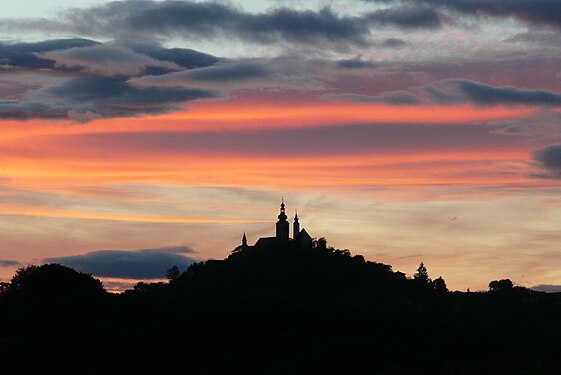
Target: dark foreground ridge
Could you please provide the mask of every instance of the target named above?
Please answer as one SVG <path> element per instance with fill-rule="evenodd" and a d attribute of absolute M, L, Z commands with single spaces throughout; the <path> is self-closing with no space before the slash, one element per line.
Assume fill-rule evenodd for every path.
<path fill-rule="evenodd" d="M 10 283 L 3 284 L 0 296 L 0 349 L 3 373 L 136 374 L 140 373 L 217 374 L 318 374 L 325 373 L 358 374 L 561 374 L 561 299 L 559 295 L 539 293 L 513 286 L 508 280 L 494 282 L 487 293 L 447 292 L 444 281 L 431 281 L 423 266 L 412 280 L 383 264 L 367 261 L 361 256 L 352 256 L 348 251 L 329 248 L 323 239 L 304 249 L 290 244 L 257 251 L 238 249 L 225 260 L 196 263 L 179 276 L 170 271 L 170 283 L 138 284 L 134 289 L 118 295 L 106 293 L 100 282 L 90 276 L 56 264 L 29 267 L 18 270 Z"/>

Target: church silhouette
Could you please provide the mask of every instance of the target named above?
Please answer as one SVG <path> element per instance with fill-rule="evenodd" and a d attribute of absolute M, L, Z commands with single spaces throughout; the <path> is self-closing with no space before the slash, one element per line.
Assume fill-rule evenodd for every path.
<path fill-rule="evenodd" d="M 297 211 L 295 214 L 293 225 L 293 237 L 291 240 L 290 237 L 289 230 L 290 226 L 283 199 L 280 206 L 280 212 L 276 226 L 276 235 L 273 237 L 260 237 L 253 246 L 248 245 L 247 237 L 244 232 L 242 239 L 242 244 L 233 251 L 242 251 L 246 252 L 254 250 L 281 248 L 290 246 L 294 248 L 307 249 L 312 247 L 312 238 L 305 229 L 301 229 Z"/>

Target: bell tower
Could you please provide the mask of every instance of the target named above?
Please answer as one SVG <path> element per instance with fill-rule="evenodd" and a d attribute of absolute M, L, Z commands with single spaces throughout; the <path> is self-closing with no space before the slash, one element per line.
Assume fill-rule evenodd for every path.
<path fill-rule="evenodd" d="M 279 219 L 276 224 L 276 238 L 279 240 L 288 241 L 289 239 L 289 223 L 287 220 L 287 216 L 285 212 L 285 207 L 284 200 L 283 198 L 280 208 L 280 214 L 278 215 L 278 219 Z"/>
<path fill-rule="evenodd" d="M 295 214 L 293 226 L 293 239 L 297 240 L 296 239 L 297 237 L 300 232 L 300 227 L 298 215 L 297 211 L 295 211 Z"/>

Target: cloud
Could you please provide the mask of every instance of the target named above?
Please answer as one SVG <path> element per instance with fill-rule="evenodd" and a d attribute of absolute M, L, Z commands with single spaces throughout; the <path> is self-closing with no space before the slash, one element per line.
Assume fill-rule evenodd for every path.
<path fill-rule="evenodd" d="M 132 251 L 114 250 L 106 250 L 90 252 L 83 255 L 49 258 L 44 260 L 45 263 L 58 263 L 95 276 L 102 277 L 111 277 L 125 279 L 159 279 L 164 278 L 167 270 L 173 266 L 178 266 L 180 270 L 184 270 L 191 264 L 198 260 L 190 256 L 194 251 L 186 246 L 177 246 L 152 249 L 145 249 Z"/>
<path fill-rule="evenodd" d="M 533 152 L 533 158 L 538 164 L 546 173 L 544 177 L 557 178 L 561 178 L 561 144 L 553 144 L 540 149 Z"/>
<path fill-rule="evenodd" d="M 19 119 L 42 118 L 70 118 L 77 119 L 81 116 L 85 120 L 100 117 L 119 117 L 155 113 L 160 113 L 180 109 L 183 102 L 201 99 L 217 98 L 218 94 L 207 90 L 192 88 L 161 88 L 155 87 L 139 88 L 131 86 L 122 78 L 88 76 L 71 78 L 58 85 L 34 92 L 24 101 L 8 101 L 0 102 L 0 117 Z"/>
<path fill-rule="evenodd" d="M 540 89 L 523 89 L 506 86 L 493 86 L 479 82 L 461 79 L 452 79 L 432 82 L 424 86 L 408 88 L 410 91 L 401 90 L 389 92 L 374 96 L 362 95 L 349 93 L 324 96 L 330 100 L 334 100 L 369 103 L 383 103 L 396 105 L 427 104 L 454 105 L 461 104 L 472 104 L 480 106 L 533 106 L 554 107 L 561 106 L 561 95 L 551 91 Z"/>
<path fill-rule="evenodd" d="M 448 0 L 444 1 L 438 0 L 409 0 L 409 2 L 417 3 L 423 3 L 432 6 L 443 8 L 463 14 L 476 16 L 478 17 L 485 16 L 505 18 L 513 17 L 525 22 L 537 25 L 549 25 L 557 28 L 561 28 L 561 3 L 557 0 L 542 0 L 538 1 L 532 0 L 487 0 L 483 1 L 477 0 Z"/>
<path fill-rule="evenodd" d="M 0 62 L 4 75 L 0 83 L 0 118 L 19 119 L 52 119 L 65 118 L 80 122 L 85 122 L 102 117 L 136 116 L 146 114 L 162 113 L 182 108 L 185 102 L 222 96 L 217 92 L 194 86 L 193 81 L 214 80 L 218 81 L 245 77 L 262 74 L 264 69 L 260 67 L 233 63 L 225 67 L 208 70 L 203 69 L 222 62 L 220 58 L 189 49 L 177 48 L 164 48 L 157 44 L 136 44 L 128 45 L 112 43 L 104 44 L 86 39 L 59 39 L 33 43 L 0 44 Z M 197 73 L 187 75 L 191 81 L 181 87 L 134 87 L 127 80 L 133 77 L 162 75 L 166 73 L 199 68 Z"/>
<path fill-rule="evenodd" d="M 393 105 L 414 105 L 423 103 L 422 99 L 412 93 L 405 91 L 396 91 L 394 92 L 390 92 L 377 96 L 372 96 L 356 94 L 337 94 L 324 96 L 325 99 L 339 101 L 361 103 L 381 103 Z"/>
<path fill-rule="evenodd" d="M 171 62 L 187 69 L 202 68 L 216 64 L 223 60 L 215 56 L 190 49 L 182 48 L 162 48 L 157 45 L 145 44 L 133 44 L 128 46 L 130 48 L 136 52 L 144 54 L 156 60 Z"/>
<path fill-rule="evenodd" d="M 337 68 L 355 69 L 373 68 L 377 65 L 370 61 L 367 61 L 363 60 L 359 57 L 356 58 L 339 60 L 336 63 Z"/>
<path fill-rule="evenodd" d="M 0 259 L 0 267 L 18 267 L 22 265 L 19 261 L 13 260 Z"/>
<path fill-rule="evenodd" d="M 487 106 L 500 105 L 557 106 L 561 105 L 561 95 L 547 90 L 539 89 L 521 89 L 507 86 L 495 87 L 479 82 L 457 79 L 433 83 L 425 88 L 433 102 L 445 104 L 463 102 L 470 102 L 479 105 Z"/>
<path fill-rule="evenodd" d="M 378 154 L 417 152 L 430 152 L 447 150 L 454 151 L 492 148 L 497 149 L 512 148 L 519 140 L 490 132 L 488 127 L 463 124 L 448 126 L 426 123 L 421 126 L 417 124 L 401 124 L 389 123 L 370 126 L 363 124 L 349 124 L 338 126 L 302 128 L 295 132 L 291 129 L 263 129 L 257 132 L 237 131 L 189 133 L 163 132 L 155 133 L 100 134 L 74 137 L 75 144 L 86 144 L 97 149 L 102 153 L 111 152 L 117 156 L 133 153 L 152 155 L 157 158 L 161 155 L 171 155 L 187 158 L 191 155 L 213 155 L 217 150 L 224 155 L 251 156 L 255 158 L 280 157 L 287 154 L 305 156 L 367 154 L 371 155 Z M 317 142 L 309 142 L 310 139 L 322 140 Z"/>
<path fill-rule="evenodd" d="M 169 1 L 129 1 L 112 2 L 88 9 L 73 9 L 66 12 L 61 20 L 70 30 L 88 35 L 95 35 L 116 37 L 132 40 L 138 40 L 140 35 L 152 37 L 161 36 L 180 36 L 210 39 L 217 37 L 234 37 L 248 41 L 260 43 L 267 43 L 287 41 L 298 44 L 325 42 L 340 42 L 358 44 L 363 44 L 370 33 L 367 20 L 359 17 L 339 16 L 326 6 L 318 11 L 306 10 L 300 11 L 282 7 L 272 9 L 262 13 L 250 13 L 230 4 L 213 2 Z"/>
<path fill-rule="evenodd" d="M 32 43 L 0 43 L 0 66 L 8 67 L 30 69 L 54 69 L 55 62 L 46 57 L 37 54 L 82 47 L 91 47 L 99 44 L 93 40 L 74 38 L 72 39 L 64 39 L 48 40 Z"/>
<path fill-rule="evenodd" d="M 145 54 L 138 53 L 124 46 L 112 45 L 94 45 L 96 46 L 71 48 L 60 51 L 53 51 L 39 54 L 39 56 L 55 62 L 55 68 L 74 69 L 87 73 L 99 76 L 105 76 L 116 77 L 121 76 L 128 77 L 142 75 L 149 69 L 158 69 L 164 72 L 178 70 L 181 68 L 173 62 L 157 60 Z"/>
<path fill-rule="evenodd" d="M 535 137 L 541 137 L 550 139 L 553 137 L 557 138 L 557 137 L 561 136 L 561 113 L 553 111 L 543 110 L 529 118 L 502 120 L 492 121 L 487 124 L 498 127 L 495 132 L 506 135 L 514 136 Z"/>
<path fill-rule="evenodd" d="M 131 79 L 127 82 L 132 86 L 140 88 L 153 87 L 170 88 L 191 87 L 195 86 L 202 89 L 215 90 L 225 93 L 237 90 L 296 90 L 307 91 L 324 89 L 327 81 L 325 77 L 326 72 L 332 71 L 332 64 L 324 60 L 317 60 L 311 61 L 292 56 L 292 57 L 267 58 L 235 61 L 228 61 L 224 60 L 212 66 L 159 75 L 149 75 Z"/>
<path fill-rule="evenodd" d="M 407 42 L 399 38 L 389 38 L 385 40 L 384 39 L 383 45 L 384 47 L 391 48 L 399 48 L 404 46 L 407 45 Z"/>
<path fill-rule="evenodd" d="M 366 16 L 369 21 L 376 25 L 383 26 L 391 26 L 404 29 L 415 29 L 419 28 L 430 29 L 436 29 L 442 27 L 442 17 L 437 11 L 430 7 L 404 6 L 405 7 L 400 7 L 381 9 L 370 13 Z"/>
<path fill-rule="evenodd" d="M 202 84 L 206 86 L 218 83 L 218 87 L 224 87 L 224 84 L 232 83 L 236 83 L 258 79 L 266 78 L 270 75 L 265 68 L 258 64 L 239 62 L 233 62 L 231 63 L 221 63 L 213 66 L 196 69 L 182 71 L 159 76 L 147 76 L 129 81 L 136 87 L 177 87 L 198 85 Z"/>
<path fill-rule="evenodd" d="M 557 293 L 561 292 L 561 285 L 553 285 L 541 284 L 534 286 L 530 287 L 530 289 L 537 291 L 549 293 Z"/>
<path fill-rule="evenodd" d="M 4 101 L 9 102 L 11 101 L 16 102 L 22 99 L 28 91 L 40 88 L 42 86 L 35 84 L 29 84 L 20 82 L 12 79 L 13 80 L 0 80 L 0 96 Z"/>
<path fill-rule="evenodd" d="M 540 48 L 543 48 L 543 45 L 547 45 L 547 47 L 552 48 L 561 48 L 559 44 L 559 35 L 557 32 L 547 31 L 539 31 L 531 30 L 525 32 L 519 33 L 511 37 L 506 39 L 505 42 L 511 43 L 538 44 Z"/>

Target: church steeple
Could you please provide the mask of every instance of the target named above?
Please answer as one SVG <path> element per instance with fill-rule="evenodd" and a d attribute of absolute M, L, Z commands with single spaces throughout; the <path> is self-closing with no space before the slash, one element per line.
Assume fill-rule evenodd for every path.
<path fill-rule="evenodd" d="M 242 238 L 242 245 L 243 247 L 247 247 L 247 239 L 245 231 Z"/>
<path fill-rule="evenodd" d="M 287 216 L 285 210 L 284 198 L 282 198 L 280 209 L 280 213 L 278 217 L 279 220 L 286 220 L 287 218 Z"/>
<path fill-rule="evenodd" d="M 295 214 L 293 226 L 293 238 L 296 239 L 296 238 L 300 232 L 300 227 L 298 215 L 297 210 L 295 210 Z"/>
<path fill-rule="evenodd" d="M 284 198 L 282 200 L 280 208 L 280 213 L 278 216 L 278 221 L 276 224 L 276 238 L 280 240 L 284 240 L 288 241 L 289 237 L 289 224 L 287 220 L 287 217 L 285 210 Z"/>

